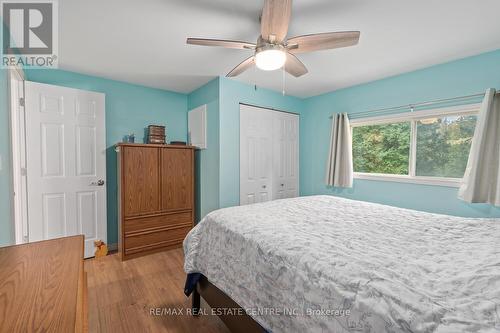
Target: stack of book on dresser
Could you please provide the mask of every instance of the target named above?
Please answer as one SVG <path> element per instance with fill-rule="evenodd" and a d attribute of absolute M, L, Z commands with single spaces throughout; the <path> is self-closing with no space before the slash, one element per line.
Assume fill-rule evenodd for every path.
<path fill-rule="evenodd" d="M 166 142 L 165 126 L 155 125 L 149 125 L 148 128 L 148 142 L 152 144 L 165 144 Z"/>

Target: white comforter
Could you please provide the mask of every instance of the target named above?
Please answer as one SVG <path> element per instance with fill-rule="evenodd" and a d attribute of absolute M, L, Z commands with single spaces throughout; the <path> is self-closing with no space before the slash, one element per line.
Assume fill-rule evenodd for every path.
<path fill-rule="evenodd" d="M 472 219 L 432 214 L 329 196 L 311 196 L 223 209 L 210 213 L 189 233 L 184 242 L 186 273 L 201 273 L 245 309 L 265 328 L 275 332 L 500 332 L 500 219 Z"/>

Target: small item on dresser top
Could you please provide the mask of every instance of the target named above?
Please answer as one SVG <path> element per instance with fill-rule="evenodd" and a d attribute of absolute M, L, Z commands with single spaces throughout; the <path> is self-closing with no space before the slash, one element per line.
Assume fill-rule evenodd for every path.
<path fill-rule="evenodd" d="M 165 144 L 165 136 L 156 136 L 150 135 L 148 138 L 148 143 L 153 144 Z"/>
<path fill-rule="evenodd" d="M 130 133 L 132 134 L 128 135 L 128 142 L 130 143 L 134 143 L 135 141 L 135 135 L 134 133 Z"/>
<path fill-rule="evenodd" d="M 149 135 L 152 135 L 165 136 L 165 126 L 159 125 L 149 125 L 148 127 L 148 131 Z"/>
<path fill-rule="evenodd" d="M 173 145 L 186 145 L 188 144 L 184 141 L 171 141 L 170 144 Z"/>
<path fill-rule="evenodd" d="M 166 142 L 165 126 L 157 125 L 149 125 L 148 128 L 148 143 L 155 144 L 165 144 Z"/>

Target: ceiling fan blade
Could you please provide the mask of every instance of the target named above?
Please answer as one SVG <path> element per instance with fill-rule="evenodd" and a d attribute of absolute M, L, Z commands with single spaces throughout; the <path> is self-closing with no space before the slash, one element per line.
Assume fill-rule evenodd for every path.
<path fill-rule="evenodd" d="M 299 77 L 307 73 L 308 73 L 308 71 L 304 64 L 294 55 L 289 53 L 287 53 L 287 58 L 284 67 L 285 67 L 285 71 L 294 76 L 295 77 Z"/>
<path fill-rule="evenodd" d="M 292 0 L 265 0 L 261 18 L 261 36 L 263 40 L 274 43 L 275 42 L 281 43 L 287 35 L 291 14 L 292 4 Z"/>
<path fill-rule="evenodd" d="M 230 71 L 226 76 L 227 77 L 233 77 L 237 76 L 245 71 L 252 66 L 253 66 L 254 62 L 254 56 L 252 56 L 246 59 Z"/>
<path fill-rule="evenodd" d="M 287 48 L 290 53 L 296 54 L 321 50 L 331 49 L 345 47 L 355 45 L 358 43 L 360 35 L 360 31 L 347 31 L 343 32 L 338 32 L 322 33 L 299 36 L 288 39 L 287 44 Z"/>
<path fill-rule="evenodd" d="M 206 46 L 212 46 L 228 48 L 241 49 L 255 49 L 256 45 L 252 43 L 239 41 L 227 40 L 212 39 L 194 38 L 187 38 L 187 44 Z"/>

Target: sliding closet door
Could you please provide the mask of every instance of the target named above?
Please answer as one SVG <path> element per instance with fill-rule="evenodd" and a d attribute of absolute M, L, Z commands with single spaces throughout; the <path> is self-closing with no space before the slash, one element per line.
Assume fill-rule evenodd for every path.
<path fill-rule="evenodd" d="M 240 105 L 240 204 L 242 205 L 268 201 L 272 199 L 273 156 L 273 111 L 244 105 Z"/>
<path fill-rule="evenodd" d="M 273 199 L 278 199 L 289 198 L 298 196 L 298 182 L 299 148 L 298 133 L 299 115 L 282 112 L 273 112 L 273 133 L 274 137 L 273 142 Z"/>

